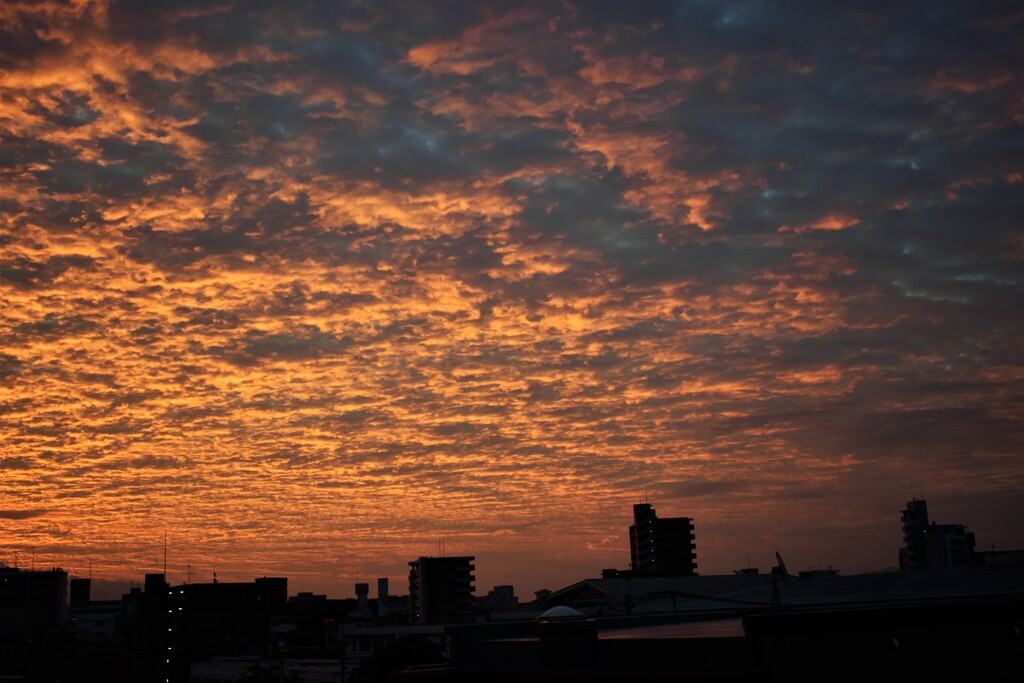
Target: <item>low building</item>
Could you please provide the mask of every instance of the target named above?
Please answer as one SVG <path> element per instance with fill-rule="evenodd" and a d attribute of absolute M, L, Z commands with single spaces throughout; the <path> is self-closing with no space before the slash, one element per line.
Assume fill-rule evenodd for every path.
<path fill-rule="evenodd" d="M 252 656 L 246 657 L 215 657 L 211 661 L 192 663 L 190 670 L 190 683 L 227 683 L 237 681 L 270 680 L 284 680 L 299 683 L 342 683 L 342 664 L 336 659 L 294 659 L 282 658 L 270 659 Z"/>
<path fill-rule="evenodd" d="M 488 612 L 498 612 L 514 610 L 519 606 L 519 602 L 512 585 L 497 585 L 487 595 L 477 599 L 476 606 L 479 611 Z"/>
<path fill-rule="evenodd" d="M 120 626 L 122 610 L 122 600 L 91 601 L 91 578 L 73 578 L 70 582 L 70 616 L 73 624 L 72 628 L 75 638 L 81 641 L 100 643 L 112 643 L 120 634 Z"/>
<path fill-rule="evenodd" d="M 565 606 L 571 607 L 588 616 L 617 616 L 663 614 L 673 614 L 699 611 L 708 613 L 724 609 L 733 609 L 736 605 L 769 604 L 773 578 L 769 575 L 746 574 L 742 575 L 731 574 L 719 576 L 638 577 L 621 576 L 585 579 L 545 596 L 542 607 Z"/>
<path fill-rule="evenodd" d="M 372 625 L 350 624 L 341 628 L 342 650 L 342 667 L 345 680 L 349 680 L 358 669 L 364 679 L 377 680 L 384 678 L 389 672 L 403 669 L 409 666 L 444 663 L 451 658 L 452 624 L 398 624 Z"/>

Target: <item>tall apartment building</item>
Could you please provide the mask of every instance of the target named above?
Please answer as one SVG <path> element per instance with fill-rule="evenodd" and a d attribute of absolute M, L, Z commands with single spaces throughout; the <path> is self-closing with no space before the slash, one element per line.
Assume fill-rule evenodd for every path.
<path fill-rule="evenodd" d="M 422 557 L 409 563 L 409 596 L 413 622 L 423 624 L 434 624 L 455 623 L 472 620 L 472 599 L 475 565 L 473 556 L 455 557 Z"/>
<path fill-rule="evenodd" d="M 900 570 L 917 570 L 938 569 L 969 566 L 975 545 L 974 533 L 967 532 L 965 525 L 929 523 L 926 500 L 913 500 L 908 502 L 907 507 L 901 514 L 904 544 L 899 553 Z"/>
<path fill-rule="evenodd" d="M 631 550 L 631 569 L 636 575 L 663 576 L 691 576 L 697 573 L 695 538 L 693 520 L 687 517 L 671 518 L 658 518 L 655 510 L 650 504 L 635 504 L 633 508 L 634 524 L 629 527 Z"/>

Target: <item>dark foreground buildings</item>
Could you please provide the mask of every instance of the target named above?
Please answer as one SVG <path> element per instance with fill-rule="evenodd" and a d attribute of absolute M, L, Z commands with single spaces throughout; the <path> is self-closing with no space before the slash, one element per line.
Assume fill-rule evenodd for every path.
<path fill-rule="evenodd" d="M 252 582 L 201 583 L 169 586 L 163 574 L 147 574 L 143 591 L 134 591 L 125 597 L 124 628 L 126 645 L 133 654 L 130 660 L 131 678 L 137 680 L 188 681 L 190 663 L 216 656 L 257 656 L 267 654 L 274 619 L 287 616 L 287 578 L 259 578 Z"/>
<path fill-rule="evenodd" d="M 29 571 L 0 565 L 0 636 L 45 633 L 61 627 L 68 615 L 67 572 L 56 568 L 44 571 Z"/>
<path fill-rule="evenodd" d="M 675 577 L 628 577 L 588 580 L 546 596 L 548 609 L 532 620 L 513 623 L 477 623 L 450 627 L 451 655 L 448 668 L 395 674 L 388 680 L 477 681 L 617 681 L 752 682 L 913 680 L 922 682 L 956 680 L 1017 681 L 1024 678 L 1024 567 L 967 567 L 935 572 L 895 572 L 852 576 L 818 573 L 805 578 L 769 574 Z"/>
<path fill-rule="evenodd" d="M 901 679 L 1015 681 L 1024 679 L 1024 568 L 1017 552 L 1000 551 L 968 566 L 843 576 L 834 571 L 811 571 L 789 576 L 781 562 L 767 574 L 752 568 L 726 576 L 696 576 L 691 519 L 658 519 L 651 505 L 636 505 L 631 537 L 635 568 L 584 580 L 555 591 L 538 591 L 537 601 L 520 605 L 511 586 L 498 586 L 486 597 L 473 596 L 474 557 L 422 557 L 409 563 L 409 597 L 389 595 L 387 580 L 379 580 L 376 601 L 369 597 L 369 583 L 356 583 L 355 598 L 335 600 L 305 592 L 288 599 L 286 578 L 265 578 L 246 583 L 169 584 L 164 574 L 147 574 L 144 584 L 116 601 L 90 601 L 90 579 L 73 579 L 68 594 L 66 573 L 0 569 L 0 679 L 18 681 L 208 683 L 244 682 L 353 683 L 372 681 L 636 681 L 792 681 Z M 967 533 L 962 526 L 930 524 L 923 501 L 911 501 L 903 515 L 912 560 L 959 557 L 950 544 Z"/>

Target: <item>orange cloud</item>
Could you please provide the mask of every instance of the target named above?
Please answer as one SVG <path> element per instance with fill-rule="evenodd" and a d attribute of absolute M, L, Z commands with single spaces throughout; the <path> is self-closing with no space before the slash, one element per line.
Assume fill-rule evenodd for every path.
<path fill-rule="evenodd" d="M 856 226 L 860 224 L 860 219 L 856 216 L 849 214 L 831 213 L 824 216 L 813 223 L 795 227 L 784 225 L 779 228 L 779 232 L 805 232 L 813 230 L 832 231 L 844 230 Z"/>

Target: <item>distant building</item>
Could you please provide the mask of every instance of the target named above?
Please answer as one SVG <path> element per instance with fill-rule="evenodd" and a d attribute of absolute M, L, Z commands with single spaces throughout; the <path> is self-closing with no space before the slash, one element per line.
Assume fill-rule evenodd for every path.
<path fill-rule="evenodd" d="M 650 504 L 635 504 L 633 508 L 634 524 L 629 527 L 632 572 L 638 576 L 692 576 L 697 574 L 696 552 L 693 520 L 687 517 L 673 518 L 658 518 L 655 510 Z"/>
<path fill-rule="evenodd" d="M 519 602 L 512 585 L 497 585 L 487 595 L 477 599 L 477 609 L 484 611 L 509 611 L 518 608 Z"/>
<path fill-rule="evenodd" d="M 377 591 L 378 595 L 377 612 L 377 616 L 382 618 L 389 616 L 389 581 L 387 577 L 377 578 Z"/>
<path fill-rule="evenodd" d="M 902 523 L 904 547 L 899 550 L 899 568 L 906 571 L 940 569 L 968 566 L 971 562 L 975 544 L 974 534 L 966 531 L 965 525 L 929 523 L 926 500 L 914 500 L 907 502 L 907 507 L 902 513 Z"/>
<path fill-rule="evenodd" d="M 361 608 L 368 608 L 369 583 L 355 583 L 355 593 L 357 597 L 358 605 Z"/>
<path fill-rule="evenodd" d="M 422 557 L 410 563 L 409 584 L 409 595 L 412 611 L 412 622 L 420 624 L 440 624 L 472 621 L 472 611 L 474 571 L 473 556 L 455 557 Z"/>
<path fill-rule="evenodd" d="M 1014 550 L 1002 551 L 990 550 L 992 551 L 974 552 L 972 555 L 972 564 L 985 567 L 1015 565 L 1024 565 L 1024 550 Z"/>
<path fill-rule="evenodd" d="M 87 607 L 91 600 L 91 579 L 87 578 L 72 578 L 70 581 L 70 593 L 69 602 L 71 608 L 82 607 Z"/>

